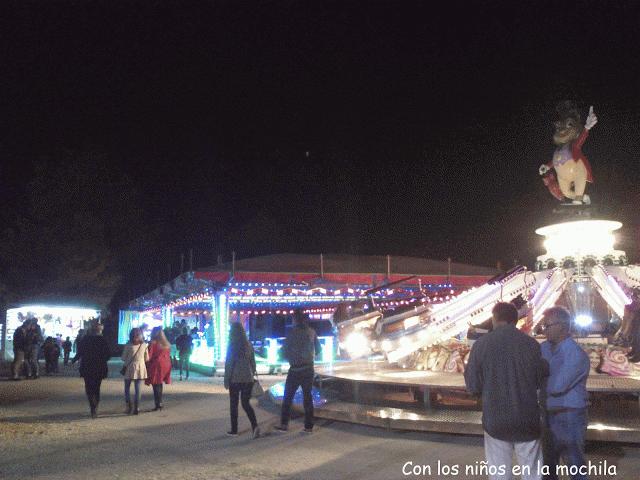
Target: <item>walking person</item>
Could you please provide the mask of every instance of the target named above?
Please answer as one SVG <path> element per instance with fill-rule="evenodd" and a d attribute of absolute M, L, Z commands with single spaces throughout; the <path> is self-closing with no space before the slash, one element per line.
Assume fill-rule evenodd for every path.
<path fill-rule="evenodd" d="M 73 349 L 74 353 L 77 352 L 78 345 L 85 333 L 85 330 L 83 329 L 79 329 L 73 343 Z"/>
<path fill-rule="evenodd" d="M 254 350 L 247 338 L 246 333 L 241 323 L 235 322 L 230 325 L 228 346 L 226 356 L 224 382 L 225 389 L 229 389 L 231 430 L 226 433 L 231 436 L 238 435 L 238 403 L 240 398 L 243 409 L 251 424 L 253 438 L 259 438 L 260 430 L 258 426 L 255 413 L 250 403 L 251 393 L 256 374 L 256 366 Z"/>
<path fill-rule="evenodd" d="M 141 382 L 147 378 L 147 374 L 146 363 L 149 359 L 147 345 L 144 341 L 141 328 L 133 328 L 130 332 L 129 341 L 125 346 L 121 357 L 124 363 L 122 371 L 124 376 L 124 390 L 127 414 L 131 414 L 138 415 L 141 396 Z M 130 393 L 131 382 L 134 384 L 134 403 L 131 402 Z"/>
<path fill-rule="evenodd" d="M 62 348 L 64 353 L 63 362 L 64 366 L 68 365 L 71 351 L 72 349 L 72 343 L 69 336 L 67 336 L 65 341 L 63 342 L 62 343 Z"/>
<path fill-rule="evenodd" d="M 85 385 L 85 390 L 89 404 L 92 418 L 97 418 L 97 412 L 100 399 L 100 390 L 102 380 L 108 376 L 108 368 L 107 363 L 111 355 L 107 341 L 102 335 L 103 329 L 103 325 L 95 321 L 88 333 L 84 336 L 78 345 L 76 354 L 72 360 L 72 364 L 80 360 L 79 374 L 83 377 Z"/>
<path fill-rule="evenodd" d="M 163 383 L 171 384 L 171 358 L 170 353 L 171 349 L 171 345 L 167 339 L 161 327 L 156 327 L 152 329 L 150 342 L 148 352 L 147 375 L 145 382 L 146 385 L 152 385 L 155 405 L 154 411 L 162 410 L 163 406 L 162 400 L 163 392 Z"/>
<path fill-rule="evenodd" d="M 13 343 L 14 359 L 12 363 L 12 380 L 17 381 L 21 380 L 22 368 L 23 370 L 25 359 L 26 337 L 26 326 L 29 324 L 27 320 L 14 331 L 13 338 Z"/>
<path fill-rule="evenodd" d="M 43 339 L 40 327 L 37 318 L 32 318 L 29 323 L 26 330 L 25 345 L 25 358 L 27 366 L 27 378 L 35 379 L 39 378 L 39 365 L 38 358 L 40 346 Z"/>
<path fill-rule="evenodd" d="M 467 389 L 472 394 L 481 395 L 483 411 L 482 419 L 486 460 L 490 470 L 497 473 L 488 475 L 490 480 L 512 479 L 512 458 L 514 451 L 519 465 L 528 470 L 522 472 L 522 480 L 540 480 L 539 465 L 542 458 L 540 436 L 541 432 L 538 394 L 548 370 L 542 357 L 540 347 L 536 340 L 517 329 L 518 312 L 513 304 L 500 302 L 495 305 L 492 311 L 493 319 L 493 331 L 484 335 L 474 343 L 464 375 Z"/>
<path fill-rule="evenodd" d="M 45 370 L 47 374 L 58 373 L 58 361 L 60 354 L 60 348 L 56 341 L 53 337 L 47 337 L 43 345 L 43 353 L 45 360 Z"/>
<path fill-rule="evenodd" d="M 314 409 L 312 395 L 312 390 L 314 375 L 314 363 L 315 357 L 319 352 L 321 347 L 316 333 L 307 323 L 307 318 L 300 309 L 294 312 L 294 325 L 284 341 L 283 353 L 290 365 L 285 384 L 285 389 L 281 413 L 281 425 L 274 427 L 282 432 L 288 430 L 292 400 L 298 387 L 302 387 L 304 412 L 304 433 L 312 433 L 314 424 L 313 419 Z"/>
<path fill-rule="evenodd" d="M 176 346 L 178 350 L 179 356 L 179 379 L 182 380 L 183 368 L 185 369 L 186 373 L 186 379 L 189 380 L 190 362 L 190 356 L 192 352 L 193 346 L 193 339 L 189 333 L 188 328 L 184 327 L 181 335 L 177 337 L 176 342 Z"/>
<path fill-rule="evenodd" d="M 558 480 L 557 467 L 561 458 L 567 467 L 582 467 L 586 465 L 584 454 L 585 437 L 588 423 L 587 413 L 588 399 L 586 384 L 590 369 L 589 357 L 571 336 L 571 315 L 565 308 L 557 306 L 544 311 L 542 322 L 547 340 L 541 345 L 542 355 L 549 365 L 549 374 L 544 391 L 545 415 L 545 428 L 544 442 L 545 464 L 549 466 L 550 474 L 548 478 L 552 480 Z M 582 480 L 587 478 L 585 474 L 580 474 L 579 469 L 577 475 L 571 475 L 571 480 Z"/>

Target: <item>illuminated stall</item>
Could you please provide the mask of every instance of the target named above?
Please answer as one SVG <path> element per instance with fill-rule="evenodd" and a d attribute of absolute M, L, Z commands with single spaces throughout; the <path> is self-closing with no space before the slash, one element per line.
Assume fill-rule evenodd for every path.
<path fill-rule="evenodd" d="M 320 362 L 332 362 L 339 344 L 334 337 L 333 314 L 339 304 L 374 297 L 377 302 L 391 306 L 407 302 L 407 298 L 420 294 L 435 302 L 444 300 L 455 293 L 481 283 L 496 273 L 493 269 L 410 257 L 333 255 L 295 255 L 283 254 L 246 259 L 205 269 L 184 273 L 170 282 L 131 302 L 127 309 L 120 312 L 119 343 L 126 344 L 131 327 L 142 327 L 147 333 L 153 326 L 162 325 L 171 342 L 186 329 L 195 340 L 191 362 L 205 372 L 220 371 L 226 352 L 229 323 L 242 322 L 255 349 L 260 373 L 279 371 L 286 367 L 281 354 L 282 341 L 291 327 L 294 309 L 301 309 L 309 316 L 311 325 L 318 333 L 322 347 Z M 393 283 L 389 288 L 370 289 Z"/>
<path fill-rule="evenodd" d="M 83 306 L 72 306 L 48 304 L 28 304 L 6 309 L 6 332 L 4 350 L 10 359 L 13 355 L 13 336 L 15 331 L 26 319 L 37 318 L 44 338 L 49 337 L 63 341 L 68 337 L 74 341 L 80 329 L 85 328 L 85 323 L 89 320 L 100 316 L 100 311 L 94 308 Z"/>

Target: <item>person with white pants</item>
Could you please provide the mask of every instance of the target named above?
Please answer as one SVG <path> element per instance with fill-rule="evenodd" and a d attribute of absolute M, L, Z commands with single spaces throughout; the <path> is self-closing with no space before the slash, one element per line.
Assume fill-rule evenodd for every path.
<path fill-rule="evenodd" d="M 522 480 L 536 480 L 542 478 L 540 471 L 542 464 L 542 451 L 540 439 L 522 442 L 513 442 L 500 440 L 492 437 L 485 430 L 484 437 L 485 456 L 488 466 L 494 466 L 498 468 L 495 474 L 489 474 L 489 480 L 500 479 L 513 479 L 513 457 L 515 452 L 516 463 L 520 469 L 517 473 L 519 473 Z M 504 466 L 504 475 L 500 470 L 499 466 Z"/>
<path fill-rule="evenodd" d="M 513 455 L 517 457 L 518 473 L 523 480 L 541 480 L 541 423 L 538 393 L 548 372 L 548 367 L 542 356 L 540 346 L 536 340 L 517 329 L 518 311 L 513 304 L 500 302 L 495 305 L 492 312 L 493 330 L 480 338 L 473 345 L 465 371 L 465 381 L 468 392 L 482 397 L 483 412 L 482 421 L 485 443 L 485 453 L 490 480 L 511 480 L 514 472 Z"/>

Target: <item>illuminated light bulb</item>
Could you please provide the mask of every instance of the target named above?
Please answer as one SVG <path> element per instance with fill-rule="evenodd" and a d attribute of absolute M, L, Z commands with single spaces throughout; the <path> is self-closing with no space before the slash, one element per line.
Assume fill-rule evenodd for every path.
<path fill-rule="evenodd" d="M 365 336 L 360 333 L 354 332 L 349 335 L 345 340 L 344 344 L 345 348 L 349 354 L 352 358 L 356 358 L 365 355 L 369 350 L 369 342 Z"/>
<path fill-rule="evenodd" d="M 593 321 L 592 317 L 590 315 L 584 314 L 580 314 L 576 316 L 575 321 L 576 324 L 581 327 L 586 327 L 590 325 Z"/>

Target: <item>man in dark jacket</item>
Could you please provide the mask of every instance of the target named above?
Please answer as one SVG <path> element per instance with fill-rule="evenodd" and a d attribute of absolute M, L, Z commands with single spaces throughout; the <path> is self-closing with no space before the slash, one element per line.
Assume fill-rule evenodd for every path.
<path fill-rule="evenodd" d="M 108 373 L 107 362 L 111 355 L 107 341 L 102 335 L 103 325 L 95 321 L 90 331 L 84 335 L 78 344 L 77 352 L 72 361 L 73 364 L 80 359 L 80 366 L 79 371 L 85 382 L 85 390 L 89 403 L 92 418 L 97 418 L 97 410 L 100 399 L 100 389 L 102 380 L 107 377 Z"/>
<path fill-rule="evenodd" d="M 537 464 L 541 462 L 540 423 L 540 413 L 537 393 L 549 371 L 542 357 L 540 347 L 536 340 L 517 329 L 518 311 L 512 304 L 500 302 L 493 309 L 493 331 L 484 335 L 474 343 L 464 375 L 467 389 L 471 393 L 482 396 L 485 454 L 489 468 L 496 471 L 497 475 L 490 475 L 490 479 L 511 478 L 513 452 L 515 451 L 518 464 L 529 469 L 529 474 L 522 473 L 523 480 L 541 479 Z"/>
<path fill-rule="evenodd" d="M 294 325 L 284 341 L 283 350 L 284 357 L 289 361 L 290 367 L 287 376 L 281 414 L 281 424 L 275 428 L 282 431 L 287 431 L 290 417 L 290 410 L 294 395 L 300 386 L 303 392 L 303 401 L 305 416 L 303 433 L 311 433 L 313 429 L 313 412 L 312 387 L 314 376 L 314 360 L 316 355 L 320 350 L 320 344 L 316 332 L 306 324 L 307 317 L 298 309 L 294 315 Z"/>
<path fill-rule="evenodd" d="M 190 362 L 190 356 L 192 352 L 193 346 L 193 338 L 189 335 L 187 327 L 184 327 L 181 335 L 176 338 L 175 343 L 178 350 L 179 356 L 179 379 L 182 380 L 183 366 L 186 370 L 186 379 L 189 380 Z"/>
<path fill-rule="evenodd" d="M 62 343 L 62 347 L 64 354 L 64 359 L 63 361 L 65 366 L 68 365 L 71 349 L 72 351 L 72 343 L 69 336 L 67 336 L 65 341 Z"/>
<path fill-rule="evenodd" d="M 28 378 L 36 379 L 39 378 L 39 365 L 38 358 L 40 346 L 43 340 L 41 328 L 38 324 L 38 319 L 33 317 L 26 328 L 25 345 L 25 359 L 27 363 Z"/>
<path fill-rule="evenodd" d="M 14 360 L 12 364 L 12 379 L 16 381 L 21 380 L 20 376 L 24 363 L 25 357 L 26 335 L 26 329 L 27 321 L 26 321 L 14 331 L 13 342 Z"/>

